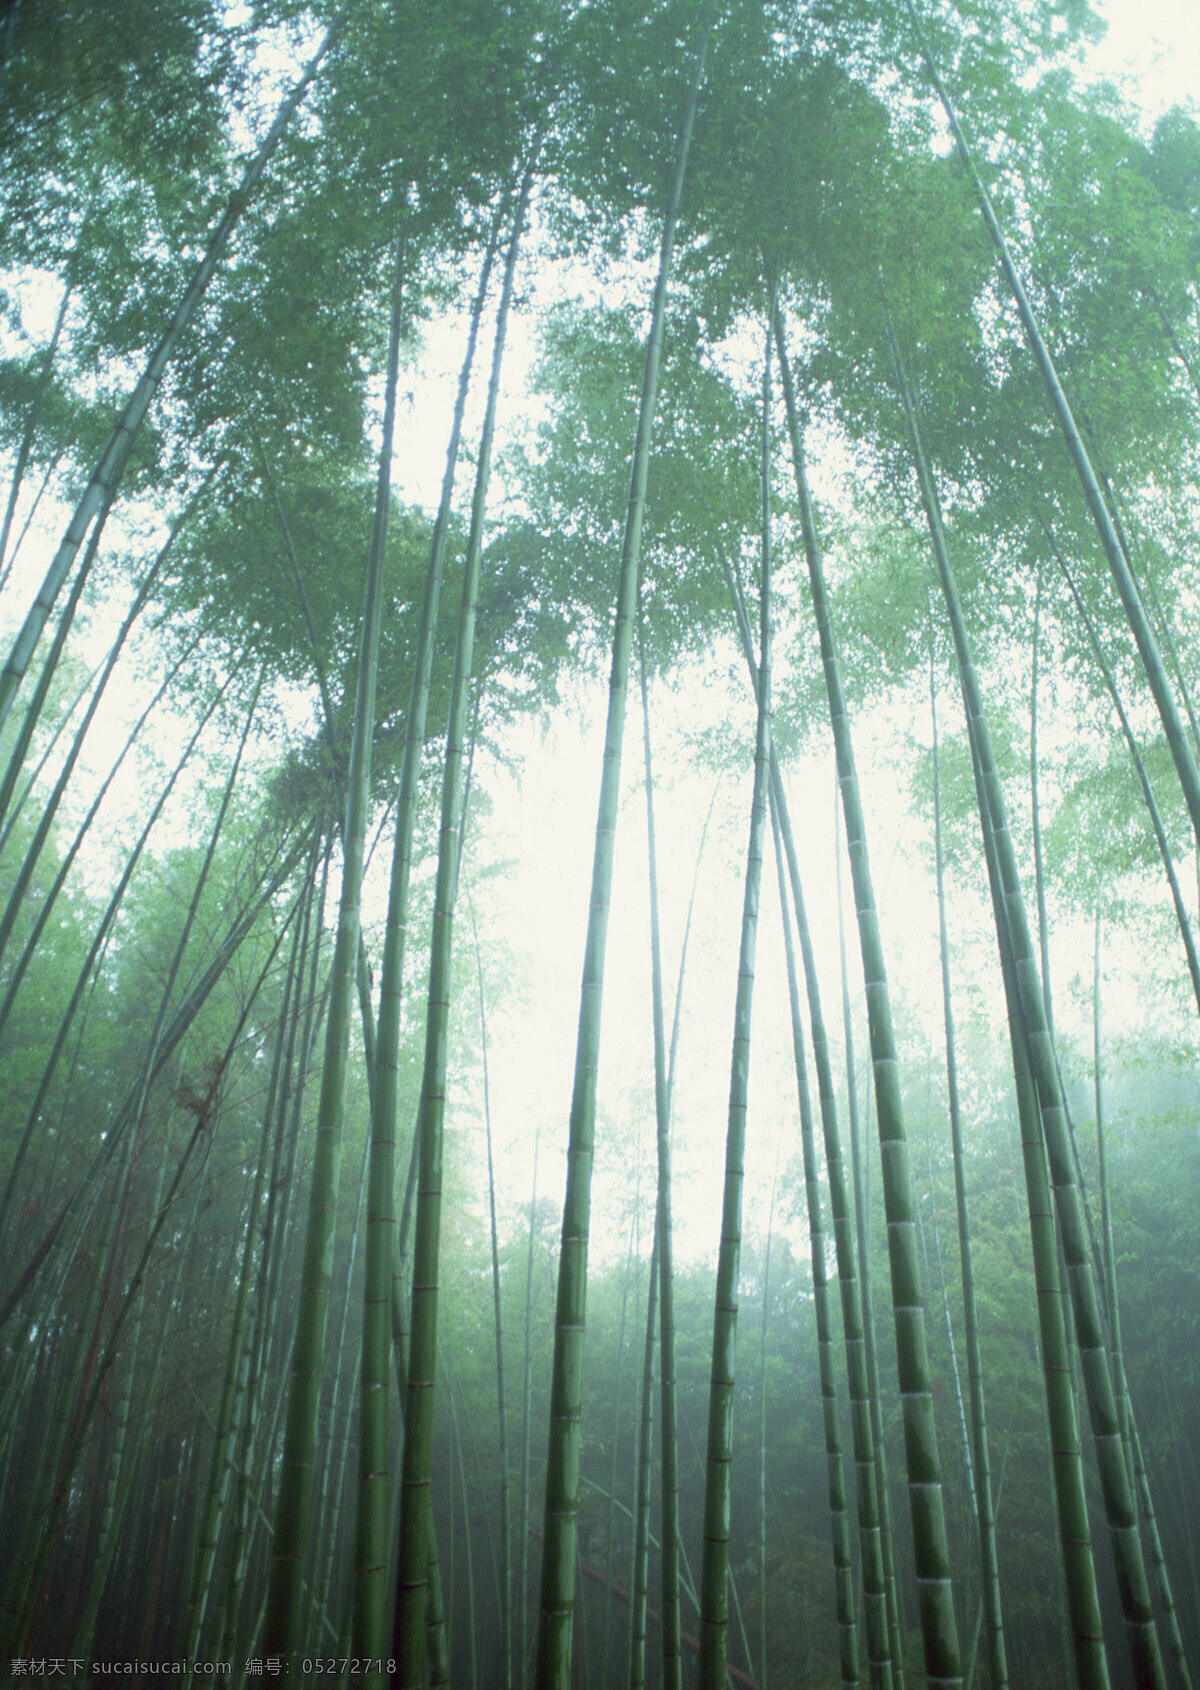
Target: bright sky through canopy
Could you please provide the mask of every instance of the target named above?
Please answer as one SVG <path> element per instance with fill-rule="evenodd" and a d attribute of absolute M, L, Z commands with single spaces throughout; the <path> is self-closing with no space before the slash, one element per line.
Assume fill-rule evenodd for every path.
<path fill-rule="evenodd" d="M 1164 108 L 1181 101 L 1195 102 L 1200 95 L 1200 9 L 1190 0 L 1100 0 L 1096 8 L 1108 24 L 1108 33 L 1090 57 L 1097 71 L 1116 80 L 1131 72 L 1140 85 L 1141 101 L 1155 117 Z"/>

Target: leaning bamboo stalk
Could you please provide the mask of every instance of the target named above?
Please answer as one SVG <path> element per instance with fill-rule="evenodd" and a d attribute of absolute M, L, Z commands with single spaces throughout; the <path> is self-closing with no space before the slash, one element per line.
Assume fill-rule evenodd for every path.
<path fill-rule="evenodd" d="M 969 1210 L 966 1185 L 947 927 L 933 640 L 930 643 L 930 670 L 935 832 L 935 865 L 939 926 L 939 942 L 945 1038 L 948 1108 L 951 1134 L 971 1414 L 972 1489 L 979 1537 L 982 1590 L 981 1617 L 986 1626 L 987 1652 L 993 1690 L 1005 1690 L 1008 1675 L 1000 1591 L 978 1319 Z"/>
<path fill-rule="evenodd" d="M 93 518 L 98 521 L 92 552 L 144 420 L 170 362 L 221 261 L 230 238 L 292 118 L 306 96 L 349 13 L 349 4 L 342 4 L 302 74 L 284 98 L 266 136 L 245 169 L 165 331 L 110 436 L 0 674 L 0 727 L 4 724 L 42 630 Z"/>
<path fill-rule="evenodd" d="M 643 735 L 643 755 L 647 824 L 647 858 L 650 907 L 652 1040 L 654 1061 L 657 1170 L 655 1214 L 644 1337 L 632 1561 L 633 1568 L 628 1679 L 631 1690 L 640 1690 L 646 1679 L 646 1660 L 652 1463 L 654 1346 L 656 1324 L 660 1301 L 665 1217 L 669 1225 L 669 1189 L 664 1191 L 664 1179 L 669 1177 L 669 1109 L 663 1007 L 661 949 L 648 686 L 643 631 L 639 624 L 638 652 Z M 670 1237 L 666 1239 L 667 1262 L 671 1261 Z"/>
<path fill-rule="evenodd" d="M 279 1287 L 283 1263 L 292 1233 L 295 1158 L 305 1091 L 318 1018 L 318 982 L 322 952 L 323 924 L 331 851 L 319 825 L 314 831 L 312 847 L 321 860 L 320 883 L 309 883 L 301 935 L 302 1012 L 290 1017 L 272 1147 L 272 1153 L 252 1314 L 253 1323 L 236 1459 L 236 1485 L 225 1588 L 226 1632 L 234 1643 L 252 1549 L 250 1526 L 257 1464 L 262 1467 L 266 1448 L 274 1449 L 276 1431 L 286 1396 L 286 1378 L 279 1378 L 276 1413 L 264 1413 L 263 1403 L 268 1390 L 287 1365 L 284 1344 L 274 1353 L 280 1306 Z M 257 1489 L 265 1492 L 268 1483 L 261 1479 Z"/>
<path fill-rule="evenodd" d="M 146 722 L 154 712 L 198 642 L 194 640 L 174 664 L 126 737 L 117 756 L 97 791 L 62 860 L 51 886 L 41 898 L 36 919 L 20 955 L 11 972 L 0 1007 L 0 1031 L 4 1028 L 17 1000 L 22 982 L 30 965 L 36 958 L 39 942 L 51 917 L 78 853 L 88 837 L 91 827 L 107 793 Z"/>
<path fill-rule="evenodd" d="M 17 822 L 32 794 L 39 786 L 43 773 L 52 761 L 60 741 L 67 732 L 77 710 L 94 686 L 106 662 L 103 658 L 92 670 L 62 713 L 38 760 L 26 778 L 19 795 L 11 807 L 0 830 L 0 856 L 4 853 L 13 834 Z"/>
<path fill-rule="evenodd" d="M 90 1573 L 88 1592 L 72 1645 L 84 1658 L 90 1658 L 94 1631 L 105 1586 L 115 1553 L 121 1517 L 130 1492 L 131 1464 L 126 1451 L 132 1408 L 133 1388 L 141 1346 L 145 1299 L 139 1298 L 131 1341 L 114 1417 L 112 1441 L 94 1557 Z M 159 1167 L 151 1213 L 158 1212 L 166 1168 L 165 1160 Z M 155 1350 L 155 1365 L 161 1352 L 161 1345 Z"/>
<path fill-rule="evenodd" d="M 437 513 L 431 538 L 406 716 L 404 750 L 401 764 L 380 987 L 373 1119 L 381 1122 L 378 1130 L 394 1140 L 402 976 L 408 936 L 408 898 L 421 759 L 424 749 L 435 638 L 464 415 L 484 306 L 498 244 L 502 206 L 493 220 L 470 313 L 466 346 L 457 385 Z M 369 1198 L 370 1214 L 375 1199 Z"/>
<path fill-rule="evenodd" d="M 370 1140 L 364 1146 L 340 1292 L 340 1311 L 332 1353 L 338 1358 L 326 1404 L 326 1437 L 336 1451 L 336 1458 L 323 1464 L 314 1516 L 313 1540 L 324 1549 L 312 1576 L 312 1589 L 317 1611 L 327 1614 L 339 1597 L 336 1552 L 345 1533 L 343 1503 L 354 1409 L 351 1403 L 342 1408 L 343 1382 L 355 1378 L 361 1359 L 347 1342 L 351 1305 L 354 1300 L 355 1273 L 368 1180 Z M 342 1586 L 348 1596 L 352 1593 L 348 1580 Z"/>
<path fill-rule="evenodd" d="M 44 658 L 31 696 L 15 733 L 4 776 L 0 783 L 0 822 L 6 816 L 36 728 L 39 723 L 86 585 L 85 569 L 81 569 L 61 610 L 49 648 Z M 98 542 L 94 534 L 84 559 L 85 568 L 93 561 Z"/>
<path fill-rule="evenodd" d="M 660 1446 L 660 1558 L 662 1661 L 662 1690 L 681 1690 L 682 1660 L 680 1629 L 678 1432 L 677 1428 L 671 1152 L 671 1118 L 687 956 L 701 863 L 719 783 L 714 788 L 701 832 L 683 936 L 669 1050 L 665 1038 L 656 836 L 654 813 L 648 681 L 643 643 L 639 639 L 647 825 L 647 847 L 650 902 L 651 986 L 654 1050 L 657 1172 L 655 1234 L 657 1278 L 652 1274 L 652 1292 L 656 1282 L 659 1320 L 661 1415 Z"/>
<path fill-rule="evenodd" d="M 101 1208 L 92 1256 L 98 1267 L 89 1281 L 47 1413 L 49 1424 L 26 1499 L 26 1518 L 8 1558 L 6 1611 L 3 1620 L 5 1653 L 10 1657 L 24 1655 L 43 1597 L 46 1571 L 63 1526 L 66 1491 L 63 1469 L 79 1446 L 72 1439 L 100 1341 L 106 1301 L 119 1266 L 121 1223 L 130 1194 L 136 1135 L 130 1133 Z"/>
<path fill-rule="evenodd" d="M 680 130 L 670 192 L 664 218 L 645 363 L 618 586 L 607 719 L 593 863 L 570 1120 L 567 1179 L 557 1293 L 547 1469 L 537 1674 L 544 1690 L 566 1690 L 571 1678 L 571 1651 L 576 1582 L 579 1459 L 588 1242 L 602 994 L 626 704 L 648 465 L 664 330 L 666 299 L 685 170 L 708 44 L 707 30 L 698 55 Z"/>
<path fill-rule="evenodd" d="M 771 328 L 775 290 L 770 290 L 762 389 L 760 617 L 754 776 L 743 894 L 719 1247 L 716 1278 L 708 1418 L 701 1588 L 699 1690 L 724 1690 L 728 1646 L 734 1390 L 750 1047 L 759 906 L 766 826 L 771 704 L 771 530 L 770 526 Z"/>
<path fill-rule="evenodd" d="M 63 458 L 67 455 L 67 449 L 65 444 L 58 447 L 48 462 L 42 476 L 38 489 L 31 502 L 20 531 L 5 564 L 6 575 L 10 573 L 29 533 L 43 498 L 48 490 Z"/>
<path fill-rule="evenodd" d="M 988 193 L 977 168 L 962 125 L 925 40 L 912 0 L 907 4 L 918 38 L 922 58 L 946 115 L 960 159 L 973 188 L 1024 329 L 1025 335 L 1067 446 L 1126 615 L 1156 705 L 1195 832 L 1200 841 L 1200 774 L 1185 733 L 1156 639 L 1106 501 L 1054 363 Z"/>
<path fill-rule="evenodd" d="M 16 454 L 3 518 L 0 522 L 0 591 L 6 584 L 13 560 L 7 557 L 8 544 L 24 477 L 30 460 L 40 418 L 53 378 L 54 362 L 64 326 L 74 286 L 73 263 L 68 261 L 67 268 L 69 278 L 61 298 L 50 340 L 45 350 L 42 370 Z M 70 256 L 72 261 L 78 253 L 82 231 Z"/>
<path fill-rule="evenodd" d="M 820 550 L 808 491 L 799 421 L 781 319 L 776 317 L 776 333 L 801 521 L 835 749 L 863 963 L 875 1087 L 910 1508 L 927 1677 L 933 1685 L 957 1685 L 961 1679 L 961 1661 L 954 1606 L 925 1328 L 925 1319 L 904 1119 L 887 980 L 868 858 L 865 829 L 847 711 Z"/>
<path fill-rule="evenodd" d="M 1113 705 L 1138 779 L 1172 897 L 1198 1010 L 1200 1010 L 1200 960 L 1189 914 L 1179 882 L 1165 828 L 1141 754 L 1110 667 L 1104 655 L 1094 623 L 1060 554 L 1057 561 L 1067 583 L 1088 635 L 1089 643 Z"/>
<path fill-rule="evenodd" d="M 1080 1690 L 1108 1690 L 1109 1681 L 1084 1485 L 1070 1335 L 1068 1330 L 1069 1302 L 1063 1297 L 1057 1233 L 1038 1103 L 1013 956 L 988 797 L 975 732 L 968 721 L 973 769 L 979 801 L 983 848 L 993 905 L 1009 1028 L 1039 1323 L 1039 1337 L 1047 1410 L 1050 1457 L 1066 1599 L 1066 1626 Z"/>
<path fill-rule="evenodd" d="M 512 1690 L 512 1540 L 507 1407 L 505 1381 L 499 1238 L 497 1217 L 495 1168 L 490 1095 L 488 1032 L 482 960 L 478 931 L 472 909 L 472 923 L 478 984 L 484 1116 L 487 1155 L 489 1214 L 496 1363 L 498 1454 L 500 1474 L 500 1659 L 498 1679 L 499 1690 Z"/>
<path fill-rule="evenodd" d="M 446 1098 L 453 930 L 464 814 L 466 746 L 486 503 L 508 317 L 535 162 L 535 153 L 525 167 L 506 258 L 466 552 L 446 739 L 422 1085 L 418 1118 L 419 1174 L 413 1253 L 412 1318 L 404 1428 L 396 1585 L 396 1625 L 398 1674 L 401 1686 L 420 1686 L 423 1672 L 433 1434 L 433 1408 L 436 1373 L 444 1115 Z M 387 1580 L 386 1552 L 379 1570 L 380 1586 Z"/>
<path fill-rule="evenodd" d="M 134 1111 L 145 1084 L 156 1081 L 264 909 L 290 875 L 311 840 L 311 831 L 304 839 L 299 852 L 289 855 L 268 877 L 260 893 L 235 918 L 210 961 L 167 1022 L 149 1058 L 112 1116 L 104 1138 L 83 1175 L 66 1199 L 12 1287 L 0 1311 L 0 1329 L 5 1325 L 19 1306 L 56 1243 L 65 1224 L 116 1154 L 135 1118 Z"/>
<path fill-rule="evenodd" d="M 641 1690 L 645 1684 L 649 1574 L 650 1520 L 650 1494 L 652 1474 L 654 1355 L 660 1262 L 658 1228 L 656 1219 L 649 1272 L 647 1307 L 644 1328 L 639 1410 L 632 1560 L 633 1567 L 628 1675 L 629 1690 Z"/>
<path fill-rule="evenodd" d="M 809 1090 L 796 959 L 788 899 L 787 866 L 778 806 L 772 801 L 772 820 L 783 927 L 794 1062 L 796 1075 L 809 1238 L 818 1357 L 839 1646 L 840 1683 L 846 1690 L 859 1684 L 859 1655 L 848 1513 L 834 1365 L 834 1345 L 830 1315 L 824 1231 L 811 1099 Z"/>
<path fill-rule="evenodd" d="M 263 1643 L 267 1653 L 290 1656 L 303 1647 L 303 1584 L 314 1476 L 318 1453 L 317 1425 L 331 1289 L 334 1234 L 340 1174 L 349 1050 L 350 1005 L 358 970 L 361 939 L 360 910 L 370 778 L 390 492 L 390 439 L 385 439 L 380 455 L 374 526 L 366 568 L 343 838 L 343 865 L 302 1272 L 299 1310 L 290 1373 L 286 1429 Z M 398 265 L 393 300 L 391 343 L 396 344 L 402 272 Z"/>
<path fill-rule="evenodd" d="M 1184 1690 L 1191 1690 L 1191 1672 L 1184 1647 L 1177 1610 L 1128 1389 L 1121 1330 L 1106 1145 L 1102 1068 L 1100 969 L 1101 916 L 1098 906 L 1095 916 L 1093 995 L 1093 1071 L 1106 1310 L 1115 1386 L 1127 1459 L 1136 1487 L 1149 1550 L 1151 1572 L 1176 1674 Z"/>
<path fill-rule="evenodd" d="M 71 1433 L 73 1451 L 81 1450 L 86 1429 L 99 1401 L 101 1387 L 118 1354 L 122 1332 L 133 1308 L 141 1309 L 140 1289 L 145 1281 L 157 1242 L 178 1194 L 184 1174 L 197 1147 L 212 1130 L 219 1108 L 226 1072 L 250 1012 L 274 964 L 280 945 L 299 908 L 299 898 L 279 931 L 265 963 L 249 993 L 223 1056 L 214 1064 L 214 1080 L 203 1097 L 195 1099 L 196 1124 L 178 1160 L 168 1190 L 158 1206 L 139 1257 L 127 1283 L 94 1372 L 91 1388 Z M 61 1481 L 62 1499 L 60 1506 L 65 1506 L 67 1485 L 72 1472 L 73 1456 L 67 1465 Z"/>
<path fill-rule="evenodd" d="M 820 985 L 806 912 L 793 833 L 777 755 L 772 744 L 770 757 L 771 803 L 780 828 L 805 978 L 829 1191 L 846 1362 L 853 1454 L 856 1473 L 857 1522 L 861 1555 L 868 1671 L 873 1690 L 889 1690 L 892 1684 L 891 1653 L 886 1607 L 886 1582 L 874 1471 L 876 1454 L 872 1420 L 861 1289 L 828 1040 L 821 1001 Z M 733 599 L 742 643 L 753 685 L 757 678 L 748 622 L 728 560 L 722 557 L 727 582 Z M 857 1637 L 848 1630 L 853 1618 L 853 1589 L 841 1609 L 841 1652 L 844 1683 L 853 1649 L 854 1678 L 857 1682 Z M 827 1461 L 831 1459 L 826 1419 Z M 831 1498 L 835 1485 L 830 1465 Z"/>
<path fill-rule="evenodd" d="M 185 1636 L 185 1653 L 194 1658 L 201 1637 L 233 1469 L 228 1453 L 231 1440 L 237 1435 L 237 1409 L 245 1398 L 245 1371 L 251 1356 L 245 1341 L 255 1253 L 258 1242 L 258 1217 L 270 1162 L 271 1135 L 276 1123 L 276 1104 L 281 1085 L 288 1036 L 295 1020 L 300 949 L 305 936 L 307 907 L 316 870 L 316 844 L 315 840 L 302 898 L 301 918 L 296 921 L 262 1122 L 260 1143 L 246 1226 L 222 1384 L 192 1580 Z"/>
<path fill-rule="evenodd" d="M 923 447 L 914 404 L 889 322 L 897 384 L 906 416 L 932 546 L 950 622 L 960 682 L 976 763 L 981 816 L 986 810 L 997 876 L 998 934 L 1009 953 L 1025 1047 L 1036 1094 L 1096 1450 L 1128 1636 L 1139 1683 L 1162 1686 L 1162 1668 L 1112 1384 L 1088 1239 L 1063 1110 L 1060 1086 L 1001 786 L 996 771 L 982 699 L 944 536 L 939 503 Z M 1060 1531 L 1068 1571 L 1068 1595 L 1081 1678 L 1101 1683 L 1103 1647 L 1094 1610 L 1094 1572 L 1089 1581 L 1090 1554 L 1069 1522 L 1083 1506 L 1082 1479 L 1064 1418 L 1061 1438 L 1051 1432 L 1059 1479 Z M 1055 1415 L 1053 1371 L 1059 1366 L 1056 1357 L 1044 1350 L 1048 1404 Z M 1041 1191 L 1029 1186 L 1031 1226 L 1039 1227 Z M 1038 1269 L 1040 1287 L 1054 1279 L 1047 1264 Z"/>
<path fill-rule="evenodd" d="M 758 1677 L 762 1690 L 766 1690 L 767 1680 L 768 1629 L 767 1574 L 767 1337 L 770 1309 L 770 1271 L 778 1177 L 779 1152 L 782 1144 L 782 1135 L 777 1143 L 775 1168 L 773 1173 L 763 1263 L 762 1303 L 760 1315 L 759 1392 L 758 1501 Z"/>
<path fill-rule="evenodd" d="M 33 1618 L 29 1600 L 35 1600 L 66 1509 L 69 1481 L 82 1447 L 83 1434 L 99 1399 L 100 1386 L 117 1353 L 117 1345 L 124 1321 L 135 1301 L 152 1250 L 183 1173 L 207 1120 L 202 1114 L 180 1160 L 166 1202 L 151 1231 L 138 1266 L 130 1280 L 97 1365 L 93 1369 L 90 1389 L 84 1390 L 88 1346 L 98 1350 L 103 1276 L 97 1276 L 89 1293 L 87 1314 L 80 1322 L 66 1389 L 60 1391 L 61 1410 L 43 1455 L 39 1479 L 14 1565 L 20 1570 L 12 1585 L 5 1625 L 11 1629 L 10 1654 L 19 1652 Z M 167 974 L 152 1029 L 134 1086 L 129 1131 L 102 1225 L 99 1259 L 111 1261 L 121 1208 L 126 1200 L 129 1168 L 155 1074 L 174 989 L 216 851 L 255 714 L 262 683 L 259 679 Z M 64 1411 L 78 1396 L 81 1406 L 69 1415 Z M 115 1145 L 119 1135 L 111 1132 L 108 1140 Z"/>
<path fill-rule="evenodd" d="M 678 1473 L 675 1397 L 675 1351 L 670 1153 L 670 1118 L 686 962 L 699 871 L 716 789 L 702 829 L 681 951 L 669 1057 L 667 1053 L 663 1017 L 663 992 L 648 690 L 644 645 L 639 631 L 639 648 L 647 817 L 651 952 L 651 982 L 658 1164 L 656 1206 L 644 1339 L 636 1489 L 633 1535 L 629 1679 L 631 1690 L 645 1683 L 649 1564 L 653 1418 L 654 1329 L 662 1309 L 661 1388 L 664 1421 L 661 1437 L 661 1495 L 662 1529 L 660 1557 L 663 1608 L 662 1641 L 664 1686 L 678 1686 L 680 1673 L 679 1606 Z M 610 1516 L 617 1503 L 614 1476 L 609 1495 Z"/>
<path fill-rule="evenodd" d="M 869 1190 L 870 1163 L 861 1141 L 858 1112 L 857 1079 L 843 910 L 840 814 L 835 795 L 835 874 L 850 1161 L 862 1304 L 862 1324 L 869 1410 L 875 1455 L 873 1471 L 876 1490 L 893 1690 L 904 1690 L 903 1640 L 900 1622 L 887 1452 L 884 1438 L 873 1298 Z M 868 1095 L 867 1140 L 870 1135 L 869 1099 Z"/>
<path fill-rule="evenodd" d="M 537 1164 L 541 1133 L 535 1135 L 529 1216 L 524 1297 L 523 1364 L 522 1385 L 522 1428 L 519 1515 L 519 1564 L 517 1584 L 517 1660 L 520 1683 L 528 1688 L 528 1630 L 529 1542 L 532 1529 L 530 1497 L 532 1379 L 532 1316 L 534 1249 L 536 1228 Z"/>
<path fill-rule="evenodd" d="M 617 1514 L 618 1464 L 621 1442 L 624 1371 L 629 1294 L 640 1254 L 641 1182 L 642 1161 L 639 1135 L 626 1255 L 622 1278 L 621 1304 L 614 1360 L 612 1366 L 613 1397 L 612 1404 L 612 1428 L 609 1439 L 609 1478 L 605 1527 L 604 1563 L 611 1568 L 617 1560 L 615 1549 Z M 602 1624 L 603 1640 L 600 1674 L 601 1682 L 611 1683 L 611 1653 L 613 1637 L 611 1592 L 605 1598 Z M 632 1324 L 635 1334 L 640 1326 L 637 1290 Z M 635 1507 L 638 1462 L 635 1458 Z M 642 1379 L 635 1364 L 635 1377 Z"/>
<path fill-rule="evenodd" d="M 367 1234 L 362 1337 L 356 1566 L 387 1561 L 388 1407 L 388 1316 L 394 1171 L 394 1113 L 386 1119 L 378 1104 L 377 1051 L 372 1048 L 366 1056 L 367 1073 L 372 1078 L 370 1147 L 363 1171 L 367 1186 Z M 402 236 L 395 239 L 384 401 L 385 405 L 377 479 L 373 549 L 382 557 L 387 541 L 399 357 L 403 323 L 405 252 Z M 356 1605 L 355 1638 L 365 1655 L 379 1657 L 387 1653 L 388 1616 L 380 1602 L 365 1623 Z M 355 974 L 364 1033 L 371 1027 L 370 988 L 366 982 L 360 928 L 356 944 Z M 378 1518 L 375 1489 L 383 1487 L 383 1521 Z M 326 730 L 332 738 L 333 723 L 326 704 Z M 320 657 L 314 644 L 313 654 L 321 678 Z M 326 683 L 320 678 L 323 699 L 328 696 Z M 349 836 L 349 807 L 344 831 Z M 364 1622 L 370 1635 L 359 1633 Z M 355 1579 L 355 1602 L 360 1600 Z"/>
<path fill-rule="evenodd" d="M 142 831 L 124 866 L 76 980 L 71 997 L 61 1019 L 17 1148 L 0 1201 L 0 1228 L 7 1216 L 23 1161 L 42 1116 L 42 1108 L 74 1022 L 126 891 L 153 828 L 194 748 L 233 678 L 232 672 L 212 699 L 158 797 Z M 14 1308 L 19 1282 L 0 1312 L 1 1328 Z"/>
<path fill-rule="evenodd" d="M 212 485 L 220 467 L 215 464 L 178 517 L 173 521 L 167 536 L 138 587 L 105 660 L 90 699 L 41 814 L 24 861 L 14 881 L 8 906 L 0 923 L 0 955 L 7 943 L 15 908 L 25 892 L 95 716 L 133 626 L 144 609 L 174 545 Z M 27 720 L 19 734 L 0 791 L 0 819 L 6 816 L 28 745 L 27 725 L 32 732 L 32 722 Z M 27 716 L 35 719 L 38 712 L 31 709 Z"/>

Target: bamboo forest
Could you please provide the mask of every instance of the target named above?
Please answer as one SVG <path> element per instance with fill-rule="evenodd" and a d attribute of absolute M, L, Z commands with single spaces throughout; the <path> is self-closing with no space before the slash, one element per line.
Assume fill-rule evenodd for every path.
<path fill-rule="evenodd" d="M 104 1684 L 115 1676 L 494 1690 L 947 1690 L 1192 1690 L 1200 1655 L 1200 107 L 1181 96 L 1152 107 L 1098 59 L 1106 22 L 1086 0 L 5 0 L 0 29 L 0 1673 Z"/>

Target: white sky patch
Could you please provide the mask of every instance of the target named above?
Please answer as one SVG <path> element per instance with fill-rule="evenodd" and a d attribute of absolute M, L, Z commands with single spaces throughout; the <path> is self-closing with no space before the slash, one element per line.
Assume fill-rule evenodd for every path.
<path fill-rule="evenodd" d="M 1109 25 L 1104 39 L 1087 55 L 1090 67 L 1111 80 L 1131 83 L 1127 90 L 1153 119 L 1174 104 L 1195 105 L 1200 96 L 1200 7 L 1192 0 L 1094 0 L 1097 10 Z"/>

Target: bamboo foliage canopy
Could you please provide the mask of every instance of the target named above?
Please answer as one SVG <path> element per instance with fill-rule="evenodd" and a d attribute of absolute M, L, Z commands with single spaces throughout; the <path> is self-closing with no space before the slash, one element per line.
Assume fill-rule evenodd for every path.
<path fill-rule="evenodd" d="M 1200 1412 L 1196 1105 L 1200 735 L 1194 699 L 1200 578 L 1200 122 L 1184 104 L 1153 120 L 1089 69 L 1102 24 L 1086 0 L 711 0 L 254 0 L 11 0 L 0 16 L 0 1497 L 0 1627 L 13 1673 L 173 1660 L 421 1685 L 766 1684 L 1189 1686 L 1200 1647 L 1194 1532 L 1200 1477 L 1186 1431 Z M 642 757 L 625 742 L 630 688 L 640 686 Z M 842 1030 L 824 1013 L 841 944 Z"/>

